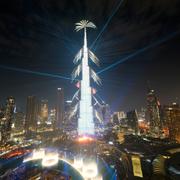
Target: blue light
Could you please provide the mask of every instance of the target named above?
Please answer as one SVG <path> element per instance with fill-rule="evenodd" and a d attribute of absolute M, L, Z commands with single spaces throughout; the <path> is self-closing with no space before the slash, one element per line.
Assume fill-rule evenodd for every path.
<path fill-rule="evenodd" d="M 10 70 L 18 72 L 27 73 L 37 75 L 44 76 L 48 77 L 57 78 L 68 80 L 72 80 L 72 78 L 70 77 L 68 77 L 60 75 L 52 74 L 43 72 L 33 71 L 25 69 L 18 68 L 12 67 L 1 65 L 0 64 L 0 68 L 8 70 Z"/>
<path fill-rule="evenodd" d="M 107 27 L 112 18 L 118 10 L 123 2 L 125 0 L 120 0 L 119 4 L 118 4 L 112 13 L 109 17 L 107 21 L 104 25 L 102 29 L 96 38 L 93 42 L 90 47 L 91 50 L 95 44 L 100 37 Z"/>
<path fill-rule="evenodd" d="M 180 33 L 180 31 L 177 31 L 173 33 L 172 34 L 157 41 L 138 50 L 134 53 L 131 54 L 112 64 L 103 69 L 96 73 L 99 74 L 100 74 L 106 71 L 111 69 L 119 64 L 120 64 L 138 55 L 151 48 L 156 47 L 156 46 L 161 44 L 176 36 L 176 35 Z"/>

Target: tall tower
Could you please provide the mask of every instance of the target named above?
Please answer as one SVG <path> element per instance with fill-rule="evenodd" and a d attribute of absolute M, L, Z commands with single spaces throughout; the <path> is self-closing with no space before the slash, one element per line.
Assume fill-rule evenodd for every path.
<path fill-rule="evenodd" d="M 47 122 L 48 118 L 48 100 L 41 100 L 40 106 L 40 110 L 39 114 L 40 112 L 41 123 L 44 124 Z"/>
<path fill-rule="evenodd" d="M 177 103 L 173 102 L 175 103 L 172 103 L 172 105 L 169 105 L 163 106 L 162 110 L 164 126 L 167 127 L 168 127 L 169 133 L 169 138 L 172 140 L 177 140 L 180 144 L 180 107 Z"/>
<path fill-rule="evenodd" d="M 158 99 L 155 94 L 154 90 L 150 90 L 148 91 L 147 100 L 147 108 L 150 120 L 150 130 L 152 134 L 160 135 L 161 126 L 160 115 L 160 104 Z"/>
<path fill-rule="evenodd" d="M 64 117 L 64 89 L 62 88 L 58 88 L 57 91 L 57 100 L 56 115 L 57 115 L 56 119 L 56 123 L 54 125 L 56 126 L 53 128 L 62 128 Z"/>
<path fill-rule="evenodd" d="M 99 61 L 97 57 L 88 49 L 87 44 L 87 28 L 96 28 L 96 27 L 93 23 L 86 20 L 83 20 L 78 23 L 76 23 L 76 27 L 75 30 L 77 31 L 84 30 L 84 44 L 82 48 L 80 50 L 75 57 L 74 62 L 75 64 L 79 64 L 77 66 L 72 73 L 73 79 L 74 79 L 81 74 L 79 73 L 82 72 L 82 78 L 80 82 L 80 96 L 79 109 L 78 130 L 78 135 L 93 135 L 95 134 L 94 121 L 93 113 L 92 100 L 92 89 L 90 86 L 90 78 L 92 77 L 94 81 L 98 84 L 100 83 L 100 80 L 96 73 L 89 67 L 89 63 L 88 61 L 89 57 L 97 66 L 99 62 Z"/>
<path fill-rule="evenodd" d="M 15 99 L 12 97 L 8 97 L 6 102 L 6 106 L 3 115 L 4 113 L 4 117 L 2 119 L 1 126 L 2 124 L 1 131 L 1 137 L 0 141 L 3 143 L 6 143 L 9 139 L 10 141 L 11 133 L 11 129 L 13 117 L 15 106 Z"/>
<path fill-rule="evenodd" d="M 26 134 L 29 134 L 31 132 L 36 132 L 37 128 L 38 111 L 38 102 L 36 97 L 34 96 L 28 96 L 27 100 L 26 111 L 25 127 Z"/>

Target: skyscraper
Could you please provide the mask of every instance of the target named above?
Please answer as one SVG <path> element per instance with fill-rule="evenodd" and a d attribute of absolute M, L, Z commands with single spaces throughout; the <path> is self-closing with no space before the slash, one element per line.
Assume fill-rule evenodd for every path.
<path fill-rule="evenodd" d="M 150 127 L 151 134 L 160 135 L 161 126 L 160 115 L 160 104 L 158 99 L 156 95 L 155 94 L 154 90 L 148 90 L 147 99 L 147 110 L 149 115 Z"/>
<path fill-rule="evenodd" d="M 133 130 L 135 130 L 133 131 L 137 134 L 139 129 L 138 128 L 138 116 L 136 108 L 135 110 L 134 110 L 127 112 L 127 123 L 129 127 Z"/>
<path fill-rule="evenodd" d="M 64 119 L 64 89 L 62 88 L 58 88 L 57 91 L 57 101 L 56 114 L 57 116 L 55 126 L 54 128 L 62 128 Z"/>
<path fill-rule="evenodd" d="M 34 96 L 28 96 L 27 100 L 26 111 L 25 127 L 25 131 L 27 135 L 30 132 L 35 132 L 37 131 L 37 127 L 38 111 L 38 101 L 36 97 Z"/>
<path fill-rule="evenodd" d="M 56 123 L 56 109 L 54 108 L 55 109 L 50 109 L 49 118 L 48 123 L 52 124 L 54 128 L 54 123 Z"/>
<path fill-rule="evenodd" d="M 14 131 L 17 132 L 22 132 L 24 130 L 25 116 L 23 112 L 16 112 L 14 115 Z"/>
<path fill-rule="evenodd" d="M 162 113 L 163 123 L 165 127 L 168 127 L 169 133 L 169 138 L 172 140 L 178 140 L 176 141 L 180 142 L 180 106 L 176 103 L 171 104 L 173 105 L 169 105 L 163 106 L 162 111 Z"/>
<path fill-rule="evenodd" d="M 109 105 L 104 103 L 101 108 L 103 120 L 104 125 L 108 124 L 110 122 L 111 118 L 110 106 Z"/>
<path fill-rule="evenodd" d="M 6 143 L 9 139 L 10 141 L 11 133 L 11 129 L 13 117 L 15 105 L 15 99 L 12 97 L 8 97 L 6 102 L 6 106 L 4 110 L 2 119 L 1 120 L 1 141 L 2 143 Z"/>
<path fill-rule="evenodd" d="M 89 57 L 96 65 L 100 64 L 98 59 L 94 54 L 94 53 L 90 51 L 87 46 L 87 28 L 96 28 L 96 27 L 93 23 L 86 20 L 83 20 L 78 23 L 76 23 L 76 31 L 84 30 L 84 42 L 83 46 L 80 50 L 75 57 L 74 62 L 77 65 L 72 74 L 74 79 L 82 73 L 82 78 L 80 82 L 80 95 L 79 108 L 78 129 L 78 135 L 84 135 L 86 134 L 91 135 L 95 135 L 94 118 L 92 103 L 92 89 L 90 85 L 90 83 L 91 77 L 97 84 L 101 83 L 100 79 L 93 69 L 89 67 Z"/>
<path fill-rule="evenodd" d="M 47 122 L 48 118 L 48 100 L 41 100 L 40 107 L 40 113 L 39 111 L 40 116 L 41 124 L 45 124 Z"/>

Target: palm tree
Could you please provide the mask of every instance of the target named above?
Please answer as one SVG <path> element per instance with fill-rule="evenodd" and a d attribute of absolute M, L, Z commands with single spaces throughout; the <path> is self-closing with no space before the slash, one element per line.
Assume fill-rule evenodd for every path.
<path fill-rule="evenodd" d="M 95 24 L 87 20 L 81 20 L 80 22 L 76 23 L 75 31 L 76 29 L 76 31 L 80 31 L 82 29 L 86 29 L 87 27 L 92 28 L 94 28 L 95 30 L 96 26 L 94 25 Z"/>

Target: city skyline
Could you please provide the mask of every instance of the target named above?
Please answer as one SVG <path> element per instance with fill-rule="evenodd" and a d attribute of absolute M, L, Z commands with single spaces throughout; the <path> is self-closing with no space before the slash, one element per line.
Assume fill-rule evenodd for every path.
<path fill-rule="evenodd" d="M 65 99 L 68 100 L 72 98 L 74 85 L 72 84 L 70 79 L 57 78 L 50 75 L 61 75 L 69 78 L 73 67 L 73 58 L 77 51 L 81 45 L 81 38 L 73 31 L 74 23 L 86 17 L 96 23 L 98 27 L 97 31 L 89 33 L 89 47 L 97 39 L 93 49 L 99 59 L 101 59 L 101 70 L 129 56 L 134 55 L 125 61 L 99 74 L 103 81 L 103 88 L 97 92 L 103 100 L 110 105 L 113 110 L 128 110 L 146 105 L 146 97 L 148 83 L 152 89 L 154 89 L 162 104 L 168 104 L 175 101 L 179 102 L 179 97 L 180 87 L 178 82 L 180 81 L 179 68 L 179 48 L 180 37 L 179 32 L 180 28 L 178 7 L 179 7 L 178 1 L 174 0 L 173 2 L 165 1 L 158 1 L 155 5 L 151 1 L 142 3 L 143 9 L 135 2 L 123 2 L 121 5 L 114 1 L 106 1 L 85 3 L 86 11 L 80 11 L 83 9 L 78 2 L 74 2 L 75 9 L 73 9 L 72 4 L 64 1 L 55 8 L 55 3 L 50 6 L 50 3 L 43 4 L 41 1 L 37 4 L 33 2 L 23 3 L 17 8 L 3 2 L 1 7 L 3 12 L 0 17 L 1 28 L 0 35 L 1 44 L 0 65 L 0 79 L 3 83 L 0 93 L 0 102 L 4 101 L 4 97 L 11 96 L 15 97 L 17 104 L 21 107 L 25 106 L 27 96 L 31 95 L 35 95 L 40 98 L 48 99 L 51 107 L 55 107 L 56 97 L 56 89 L 62 86 L 65 90 Z M 150 45 L 155 44 L 160 41 L 162 42 L 134 56 L 137 51 Z M 93 18 L 92 13 L 95 3 L 97 5 L 95 9 L 97 16 Z M 100 8 L 99 3 L 103 3 L 104 8 Z M 61 8 L 66 6 L 66 11 Z M 152 7 L 153 13 L 149 13 Z M 115 6 L 120 5 L 118 10 Z M 113 91 L 113 94 L 108 93 Z"/>
<path fill-rule="evenodd" d="M 166 179 L 171 180 L 180 179 L 180 168 L 179 164 L 180 154 L 180 59 L 180 0 L 73 0 L 0 0 L 0 80 L 1 84 L 0 93 L 0 179 L 52 179 L 117 180 L 121 179 L 125 180 L 142 179 L 147 180 Z"/>

